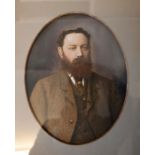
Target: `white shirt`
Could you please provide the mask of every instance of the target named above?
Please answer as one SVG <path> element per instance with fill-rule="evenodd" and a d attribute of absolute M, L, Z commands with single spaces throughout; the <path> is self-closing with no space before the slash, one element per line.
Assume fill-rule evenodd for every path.
<path fill-rule="evenodd" d="M 69 73 L 68 74 L 68 75 L 74 85 L 77 86 L 77 83 L 74 77 Z M 84 81 L 84 78 L 82 78 L 82 83 L 83 87 L 85 83 Z"/>

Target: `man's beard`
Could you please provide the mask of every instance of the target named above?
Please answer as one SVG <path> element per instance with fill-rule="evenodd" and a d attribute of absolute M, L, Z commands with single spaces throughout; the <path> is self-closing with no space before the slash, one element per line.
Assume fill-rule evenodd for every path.
<path fill-rule="evenodd" d="M 69 61 L 67 57 L 63 54 L 62 63 L 63 68 L 68 72 L 71 73 L 72 76 L 77 80 L 81 79 L 82 78 L 86 78 L 90 75 L 91 71 L 91 61 L 89 57 L 87 58 L 80 57 L 75 59 L 74 59 L 72 63 L 70 62 Z"/>

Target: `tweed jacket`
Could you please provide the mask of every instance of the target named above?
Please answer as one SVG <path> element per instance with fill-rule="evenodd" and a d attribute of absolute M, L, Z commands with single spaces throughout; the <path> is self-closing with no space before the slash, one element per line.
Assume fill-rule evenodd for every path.
<path fill-rule="evenodd" d="M 71 83 L 67 74 L 63 71 L 59 71 L 59 72 L 44 78 L 38 81 L 35 85 L 32 92 L 30 99 L 30 104 L 33 112 L 35 116 L 43 128 L 50 134 L 56 138 L 67 143 L 70 143 L 76 124 L 78 118 L 77 111 L 76 103 L 72 88 Z M 93 130 L 97 138 L 104 134 L 112 125 L 118 116 L 122 106 L 122 102 L 123 98 L 118 94 L 117 88 L 114 81 L 100 76 L 93 72 L 89 78 L 89 87 L 87 101 L 86 101 L 88 116 L 89 123 Z"/>

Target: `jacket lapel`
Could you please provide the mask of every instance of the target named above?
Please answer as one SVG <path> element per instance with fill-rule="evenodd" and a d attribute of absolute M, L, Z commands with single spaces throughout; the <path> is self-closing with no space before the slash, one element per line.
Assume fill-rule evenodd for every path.
<path fill-rule="evenodd" d="M 89 113 L 89 112 L 94 105 L 97 101 L 99 98 L 98 93 L 100 86 L 99 86 L 97 82 L 96 84 L 95 78 L 94 80 L 93 73 L 87 80 L 88 84 L 87 82 L 88 86 L 87 93 L 87 105 L 86 112 Z"/>
<path fill-rule="evenodd" d="M 64 101 L 62 107 L 63 105 L 62 116 L 62 126 L 59 128 L 61 128 L 60 136 L 59 138 L 66 141 L 66 142 L 70 142 L 72 137 L 73 132 L 77 121 L 77 109 L 74 96 L 73 93 L 72 87 L 67 74 L 65 71 L 62 71 L 59 77 L 60 79 L 60 87 L 62 94 L 63 98 L 64 96 Z"/>
<path fill-rule="evenodd" d="M 76 104 L 75 103 L 75 99 L 73 93 L 72 87 L 70 82 L 69 79 L 69 78 L 66 72 L 64 71 L 62 71 L 60 77 L 60 87 L 62 90 L 65 100 L 75 106 Z"/>

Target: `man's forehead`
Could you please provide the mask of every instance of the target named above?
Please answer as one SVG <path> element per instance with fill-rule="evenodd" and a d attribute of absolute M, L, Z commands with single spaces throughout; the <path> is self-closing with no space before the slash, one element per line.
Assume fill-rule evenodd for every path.
<path fill-rule="evenodd" d="M 64 39 L 64 43 L 70 44 L 74 44 L 79 43 L 88 44 L 88 38 L 82 33 L 69 33 L 71 34 L 67 34 Z"/>

